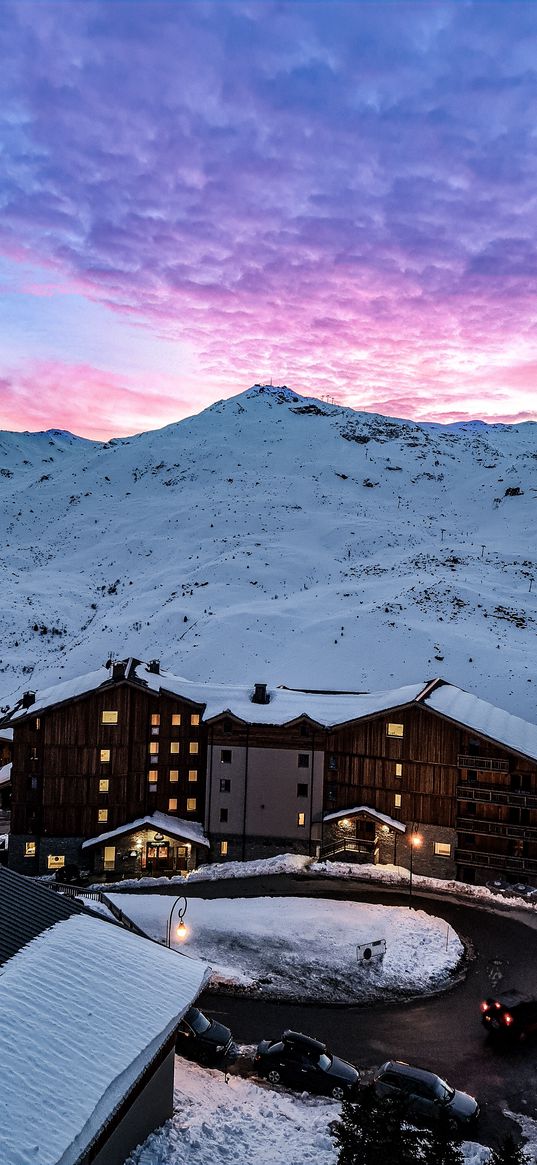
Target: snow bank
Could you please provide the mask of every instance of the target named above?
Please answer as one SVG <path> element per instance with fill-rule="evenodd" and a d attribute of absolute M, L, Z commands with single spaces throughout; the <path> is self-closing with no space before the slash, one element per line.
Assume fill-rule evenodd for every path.
<path fill-rule="evenodd" d="M 274 874 L 292 874 L 305 872 L 311 864 L 312 859 L 306 855 L 292 854 L 281 854 L 265 859 L 240 862 L 219 863 L 200 867 L 188 875 L 188 882 L 205 881 L 229 878 L 263 876 Z"/>

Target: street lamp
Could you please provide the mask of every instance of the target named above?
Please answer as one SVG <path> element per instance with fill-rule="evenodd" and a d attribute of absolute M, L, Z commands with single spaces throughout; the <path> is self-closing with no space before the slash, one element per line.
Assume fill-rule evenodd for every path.
<path fill-rule="evenodd" d="M 412 833 L 409 838 L 410 850 L 409 887 L 409 907 L 411 906 L 412 900 L 412 890 L 413 868 L 413 857 L 414 849 L 418 849 L 421 846 L 423 838 L 417 833 Z"/>
<path fill-rule="evenodd" d="M 172 920 L 175 909 L 178 903 L 182 903 L 178 910 L 178 923 L 175 932 L 175 937 L 181 942 L 185 941 L 188 935 L 188 929 L 184 921 L 184 917 L 187 909 L 187 899 L 183 896 L 179 896 L 173 902 L 168 919 L 166 929 L 166 945 L 171 948 L 172 926 Z"/>

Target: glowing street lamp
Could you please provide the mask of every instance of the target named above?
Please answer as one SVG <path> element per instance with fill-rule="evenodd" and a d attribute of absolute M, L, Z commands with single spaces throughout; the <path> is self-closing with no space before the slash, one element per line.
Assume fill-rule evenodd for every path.
<path fill-rule="evenodd" d="M 167 923 L 166 932 L 166 945 L 171 948 L 172 928 L 172 920 L 175 909 L 178 903 L 181 903 L 178 910 L 178 922 L 175 928 L 174 937 L 180 942 L 184 942 L 188 936 L 189 930 L 184 921 L 184 917 L 187 909 L 187 900 L 184 896 L 180 896 L 174 900 L 172 905 Z"/>
<path fill-rule="evenodd" d="M 417 833 L 412 833 L 409 838 L 410 852 L 409 883 L 409 907 L 411 906 L 412 900 L 412 890 L 413 868 L 413 857 L 414 849 L 418 849 L 422 846 L 423 838 Z"/>

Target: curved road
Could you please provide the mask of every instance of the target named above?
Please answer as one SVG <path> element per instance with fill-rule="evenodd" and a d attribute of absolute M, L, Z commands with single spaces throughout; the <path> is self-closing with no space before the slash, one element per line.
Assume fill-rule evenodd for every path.
<path fill-rule="evenodd" d="M 502 1108 L 537 1118 L 537 1041 L 503 1051 L 491 1046 L 484 1036 L 479 1010 L 480 999 L 500 988 L 515 987 L 537 996 L 537 916 L 458 903 L 446 898 L 413 894 L 413 906 L 445 919 L 459 935 L 470 941 L 474 954 L 465 980 L 441 995 L 404 1004 L 335 1007 L 271 1002 L 206 993 L 200 1005 L 231 1028 L 238 1043 L 254 1044 L 264 1037 L 278 1036 L 285 1027 L 299 1029 L 325 1040 L 334 1051 L 366 1070 L 376 1067 L 389 1058 L 399 1058 L 439 1072 L 455 1085 L 479 1097 L 483 1112 L 478 1136 L 486 1142 L 494 1142 L 512 1126 L 501 1114 Z M 206 897 L 308 896 L 408 906 L 408 895 L 388 889 L 371 888 L 345 880 L 275 876 L 189 884 L 187 896 Z"/>

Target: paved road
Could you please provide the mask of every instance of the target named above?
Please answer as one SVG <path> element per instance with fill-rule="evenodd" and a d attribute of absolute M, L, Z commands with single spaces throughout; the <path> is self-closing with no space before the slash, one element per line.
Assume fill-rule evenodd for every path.
<path fill-rule="evenodd" d="M 445 994 L 401 1005 L 378 1005 L 337 1007 L 276 1003 L 206 994 L 200 1005 L 231 1027 L 238 1043 L 255 1044 L 260 1038 L 278 1035 L 286 1027 L 298 1028 L 325 1040 L 335 1051 L 365 1070 L 379 1065 L 387 1058 L 396 1057 L 436 1070 L 453 1084 L 477 1095 L 484 1109 L 479 1138 L 491 1144 L 510 1127 L 500 1110 L 507 1109 L 537 1118 L 537 1042 L 502 1052 L 490 1046 L 480 1025 L 479 1001 L 498 987 L 514 987 L 537 994 L 537 920 L 532 915 L 514 914 L 414 894 L 413 906 L 441 917 L 471 943 L 474 953 L 466 979 Z M 398 892 L 365 888 L 344 880 L 297 879 L 281 877 L 241 879 L 189 885 L 188 896 L 206 897 L 311 896 L 408 906 L 408 897 Z M 285 907 L 282 902 L 282 927 L 285 923 Z"/>

